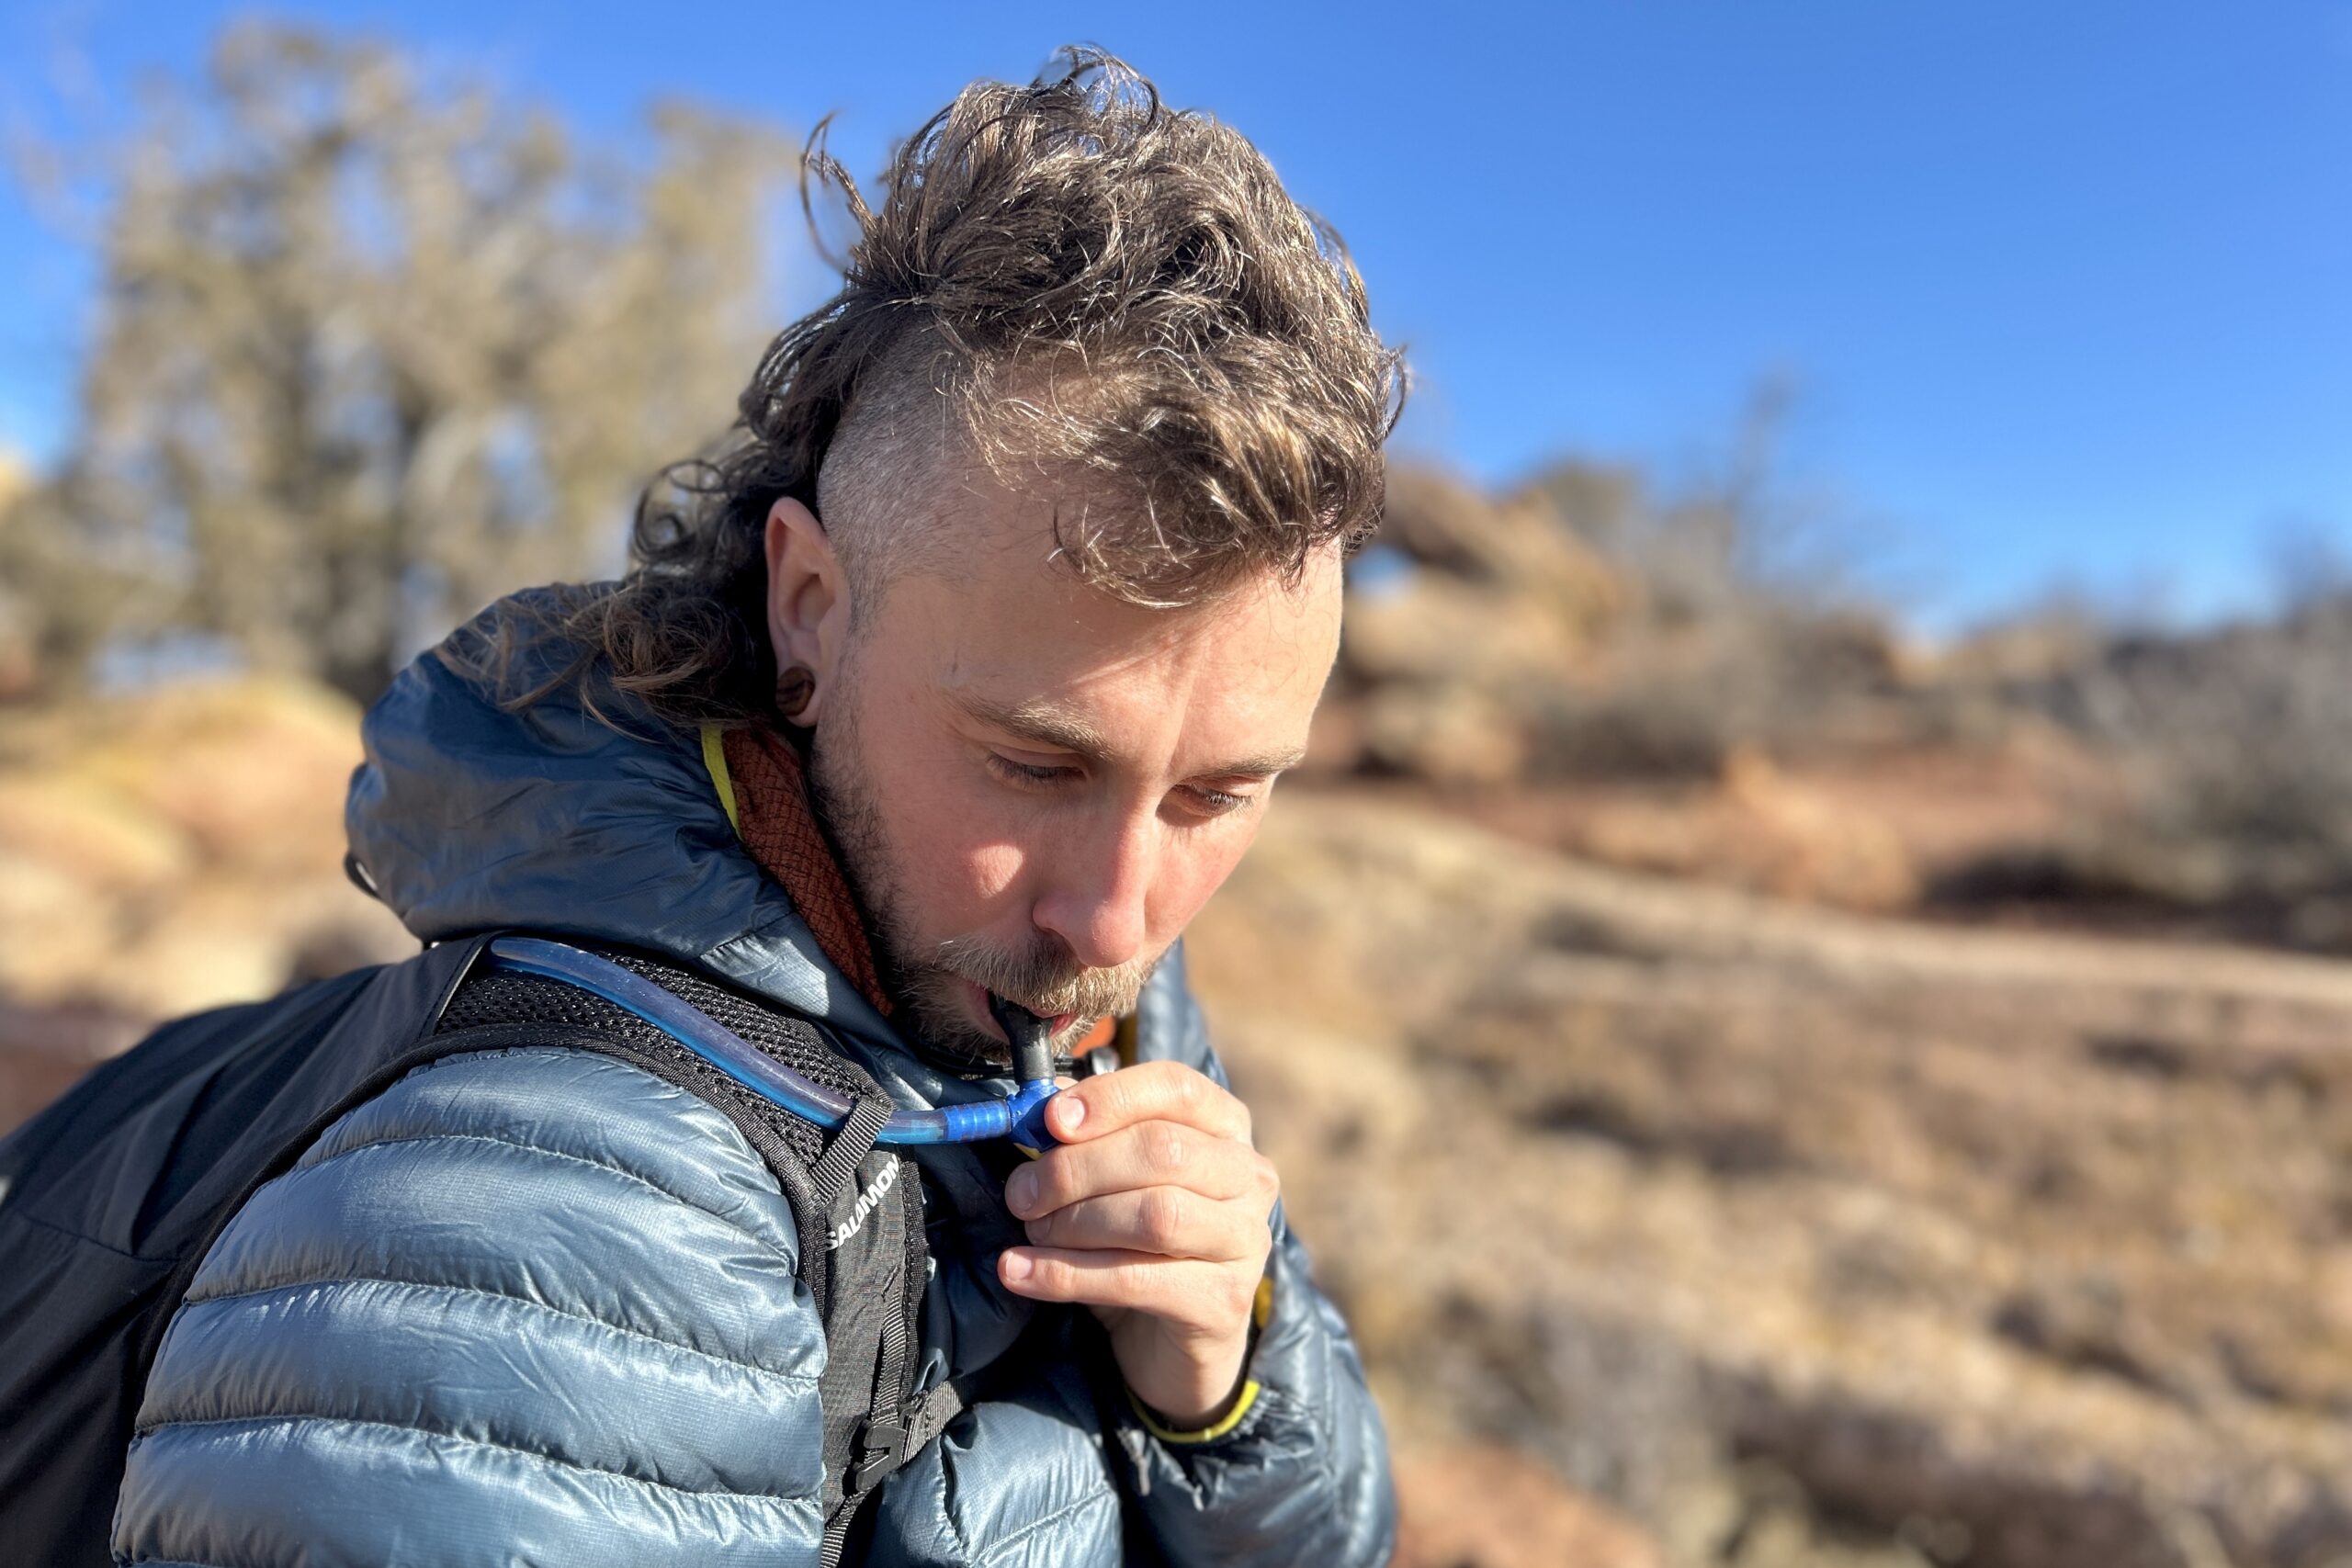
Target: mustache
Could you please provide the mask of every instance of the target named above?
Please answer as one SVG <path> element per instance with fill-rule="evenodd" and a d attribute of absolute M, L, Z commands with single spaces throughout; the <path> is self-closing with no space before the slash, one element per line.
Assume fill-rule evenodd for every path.
<path fill-rule="evenodd" d="M 1074 964 L 1067 950 L 1051 943 L 1016 952 L 967 937 L 943 941 L 934 951 L 933 961 L 938 967 L 1048 1019 L 1067 1012 L 1083 1020 L 1120 1014 L 1131 1010 L 1159 961 L 1158 955 L 1107 968 Z"/>

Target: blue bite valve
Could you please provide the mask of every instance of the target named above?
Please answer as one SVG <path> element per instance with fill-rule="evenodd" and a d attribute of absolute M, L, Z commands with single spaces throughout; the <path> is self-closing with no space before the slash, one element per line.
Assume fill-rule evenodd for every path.
<path fill-rule="evenodd" d="M 1008 1103 L 1014 1122 L 1010 1134 L 1015 1145 L 1033 1156 L 1057 1142 L 1045 1126 L 1044 1107 L 1058 1091 L 1054 1077 L 1049 1022 L 1027 1010 L 991 992 L 989 997 L 989 1011 L 1011 1043 L 1017 1089 Z"/>

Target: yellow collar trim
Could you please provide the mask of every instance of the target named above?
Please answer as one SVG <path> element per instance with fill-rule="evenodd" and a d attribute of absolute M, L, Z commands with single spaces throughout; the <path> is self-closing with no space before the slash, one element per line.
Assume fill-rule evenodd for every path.
<path fill-rule="evenodd" d="M 700 727 L 701 750 L 704 762 L 729 820 L 740 837 L 741 829 L 738 806 L 724 750 L 722 731 L 718 725 L 706 723 Z"/>

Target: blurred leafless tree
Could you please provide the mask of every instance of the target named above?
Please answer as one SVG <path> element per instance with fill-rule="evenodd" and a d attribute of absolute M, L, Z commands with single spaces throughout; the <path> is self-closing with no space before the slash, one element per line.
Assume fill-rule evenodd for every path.
<path fill-rule="evenodd" d="M 775 130 L 675 106 L 654 110 L 642 156 L 584 152 L 547 116 L 504 107 L 481 87 L 433 80 L 389 48 L 281 25 L 246 24 L 224 32 L 198 86 L 159 96 L 105 165 L 100 297 L 72 448 L 49 479 L 0 513 L 0 577 L 16 594 L 49 679 L 70 678 L 103 649 L 187 636 L 222 641 L 254 667 L 313 672 L 364 701 L 382 687 L 394 662 L 489 599 L 520 583 L 607 572 L 618 565 L 629 497 L 651 470 L 717 435 L 763 333 L 771 197 L 793 154 Z"/>

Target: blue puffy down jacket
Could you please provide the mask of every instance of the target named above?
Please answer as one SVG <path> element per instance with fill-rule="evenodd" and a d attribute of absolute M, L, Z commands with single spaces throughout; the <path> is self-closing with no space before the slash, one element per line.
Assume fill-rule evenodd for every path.
<path fill-rule="evenodd" d="M 815 1564 L 821 1533 L 817 1379 L 826 1347 L 794 1265 L 800 1239 L 772 1173 L 723 1115 L 625 1062 L 567 1048 L 530 1047 L 453 1057 L 419 1069 L 337 1122 L 228 1224 L 174 1318 L 147 1387 L 115 1519 L 117 1561 L 250 1568 L 367 1564 Z M 1158 1432 L 1136 1413 L 1104 1416 L 1052 1314 L 996 1284 L 994 1254 L 1020 1239 L 995 1180 L 970 1149 L 921 1149 L 932 1251 L 920 1386 L 988 1371 L 983 1396 L 879 1493 L 868 1561 L 877 1564 L 1376 1564 L 1390 1554 L 1395 1514 L 1382 1430 L 1346 1330 L 1276 1213 L 1272 1311 L 1251 1360 L 1256 1394 L 1228 1428 L 1207 1435 Z M 613 732 L 560 701 L 503 714 L 427 655 L 372 709 L 348 811 L 353 849 L 385 899 L 427 942 L 495 926 L 566 931 L 655 948 L 820 1019 L 902 1104 L 942 1104 L 990 1091 L 929 1070 L 827 962 L 781 890 L 739 846 L 701 748 Z M 1222 1079 L 1176 954 L 1161 966 L 1137 1015 L 1137 1054 L 1187 1061 Z"/>

